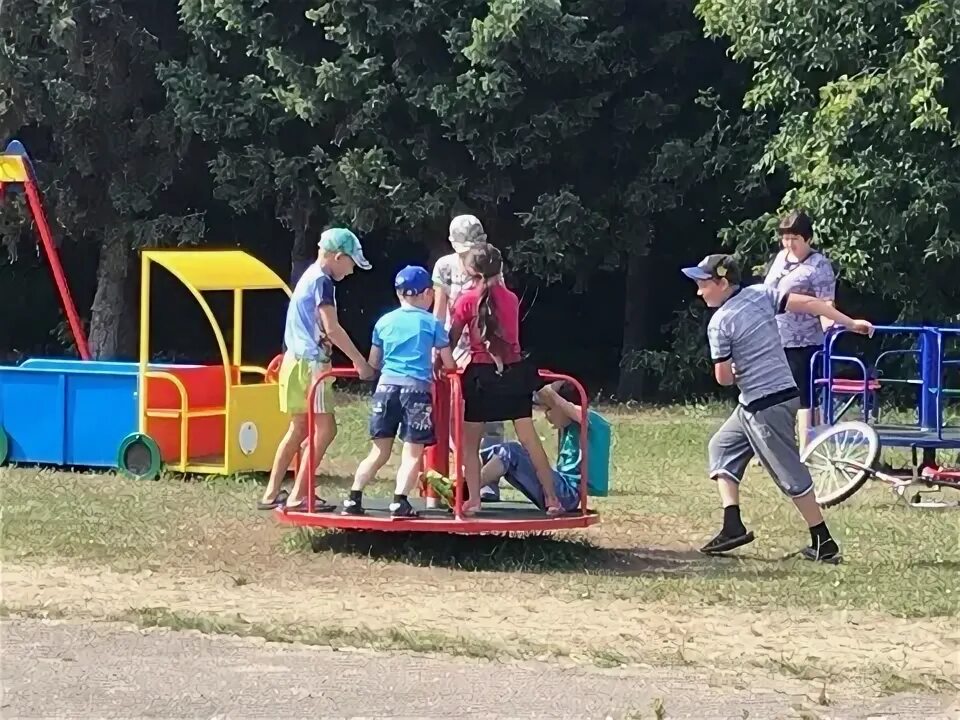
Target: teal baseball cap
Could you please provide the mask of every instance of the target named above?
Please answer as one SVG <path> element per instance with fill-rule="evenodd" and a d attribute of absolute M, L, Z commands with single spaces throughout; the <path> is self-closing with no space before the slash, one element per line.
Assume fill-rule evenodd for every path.
<path fill-rule="evenodd" d="M 317 246 L 322 250 L 335 253 L 343 253 L 349 255 L 360 269 L 367 270 L 371 269 L 372 265 L 364 256 L 360 241 L 354 233 L 344 228 L 331 228 L 323 231 Z"/>

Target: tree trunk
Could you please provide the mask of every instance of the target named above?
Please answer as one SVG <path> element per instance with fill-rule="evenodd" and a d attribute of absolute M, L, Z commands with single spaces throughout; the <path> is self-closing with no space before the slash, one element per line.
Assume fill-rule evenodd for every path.
<path fill-rule="evenodd" d="M 136 358 L 136 334 L 134 330 L 137 305 L 135 301 L 135 255 L 131 249 L 126 238 L 122 236 L 112 236 L 101 246 L 97 275 L 97 286 L 92 306 L 89 339 L 91 353 L 95 359 L 111 360 L 132 359 Z"/>
<path fill-rule="evenodd" d="M 643 228 L 643 237 L 638 237 L 628 249 L 625 284 L 624 327 L 618 385 L 616 394 L 619 401 L 638 400 L 643 399 L 645 371 L 638 367 L 633 355 L 644 348 L 646 343 L 646 327 L 649 283 L 646 276 L 649 254 L 649 228 Z"/>

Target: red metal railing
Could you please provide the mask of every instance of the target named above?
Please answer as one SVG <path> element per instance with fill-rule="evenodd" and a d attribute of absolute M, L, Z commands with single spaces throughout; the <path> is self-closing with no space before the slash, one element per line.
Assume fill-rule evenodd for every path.
<path fill-rule="evenodd" d="M 462 455 L 463 399 L 460 373 L 450 370 L 441 382 L 450 382 L 450 420 L 453 432 L 445 432 L 446 428 L 436 430 L 437 444 L 426 460 L 426 469 L 438 470 L 437 459 L 449 457 L 449 443 L 440 444 L 442 439 L 452 437 L 454 457 L 454 517 L 458 520 L 463 519 L 462 510 L 464 481 Z M 316 394 L 319 386 L 329 378 L 358 378 L 357 370 L 351 368 L 333 368 L 318 375 L 310 385 L 307 401 L 307 461 L 308 465 L 306 495 L 307 494 L 307 513 L 314 513 L 316 460 L 314 439 L 316 430 Z M 549 381 L 566 381 L 576 388 L 579 396 L 581 413 L 580 422 L 580 512 L 585 516 L 588 511 L 588 462 L 589 458 L 588 439 L 588 397 L 582 384 L 572 377 L 546 370 L 539 370 L 540 377 Z M 445 395 L 441 392 L 434 392 L 434 402 Z M 435 407 L 434 417 L 443 420 L 443 412 L 437 412 Z"/>

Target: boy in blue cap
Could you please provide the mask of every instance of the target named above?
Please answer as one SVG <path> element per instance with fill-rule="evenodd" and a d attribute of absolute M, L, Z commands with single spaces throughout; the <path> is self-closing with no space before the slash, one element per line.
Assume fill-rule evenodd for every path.
<path fill-rule="evenodd" d="M 287 311 L 284 334 L 285 351 L 279 373 L 280 410 L 290 416 L 290 427 L 278 447 L 268 483 L 258 508 L 269 509 L 281 506 L 301 511 L 307 506 L 303 491 L 308 472 L 315 472 L 317 468 L 307 468 L 307 453 L 304 453 L 289 496 L 279 490 L 286 472 L 307 435 L 307 397 L 314 378 L 330 369 L 333 344 L 341 349 L 353 363 L 361 379 L 371 379 L 374 373 L 338 320 L 334 285 L 354 272 L 355 266 L 368 271 L 371 267 L 355 234 L 345 228 L 331 228 L 321 234 L 318 244 L 318 258 L 305 271 L 294 288 Z M 317 389 L 314 409 L 316 414 L 315 459 L 318 464 L 337 433 L 330 378 Z M 318 498 L 313 509 L 318 512 L 331 512 L 336 508 Z"/>
<path fill-rule="evenodd" d="M 438 350 L 443 366 L 451 371 L 456 369 L 446 328 L 430 311 L 434 298 L 432 278 L 426 269 L 418 266 L 406 266 L 396 276 L 394 284 L 400 306 L 379 319 L 374 328 L 369 359 L 370 366 L 380 369 L 380 377 L 374 395 L 369 427 L 372 444 L 371 451 L 358 467 L 349 496 L 344 502 L 343 515 L 363 515 L 362 491 L 390 458 L 394 440 L 398 435 L 403 444 L 394 497 L 389 509 L 393 517 L 416 517 L 417 513 L 409 503 L 408 494 L 417 481 L 424 447 L 435 443 L 432 409 L 433 351 Z"/>

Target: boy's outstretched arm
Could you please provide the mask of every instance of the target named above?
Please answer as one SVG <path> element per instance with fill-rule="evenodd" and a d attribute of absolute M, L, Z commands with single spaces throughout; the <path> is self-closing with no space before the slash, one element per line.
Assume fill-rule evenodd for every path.
<path fill-rule="evenodd" d="M 873 325 L 868 321 L 860 319 L 853 319 L 841 312 L 831 304 L 818 298 L 797 294 L 788 294 L 783 301 L 783 308 L 790 312 L 816 315 L 834 322 L 853 332 L 866 335 L 873 335 Z"/>
<path fill-rule="evenodd" d="M 374 371 L 356 347 L 349 335 L 339 323 L 335 305 L 320 305 L 318 312 L 322 321 L 324 329 L 330 341 L 346 354 L 353 364 L 362 380 L 368 380 L 374 376 Z"/>
<path fill-rule="evenodd" d="M 560 409 L 564 415 L 574 422 L 580 423 L 582 419 L 582 410 L 581 406 L 567 400 L 559 395 L 552 385 L 548 384 L 536 393 L 538 401 L 541 404 Z"/>
<path fill-rule="evenodd" d="M 434 303 L 434 316 L 440 323 L 445 324 L 447 316 L 449 302 L 449 298 L 446 287 L 442 285 L 435 286 Z"/>

